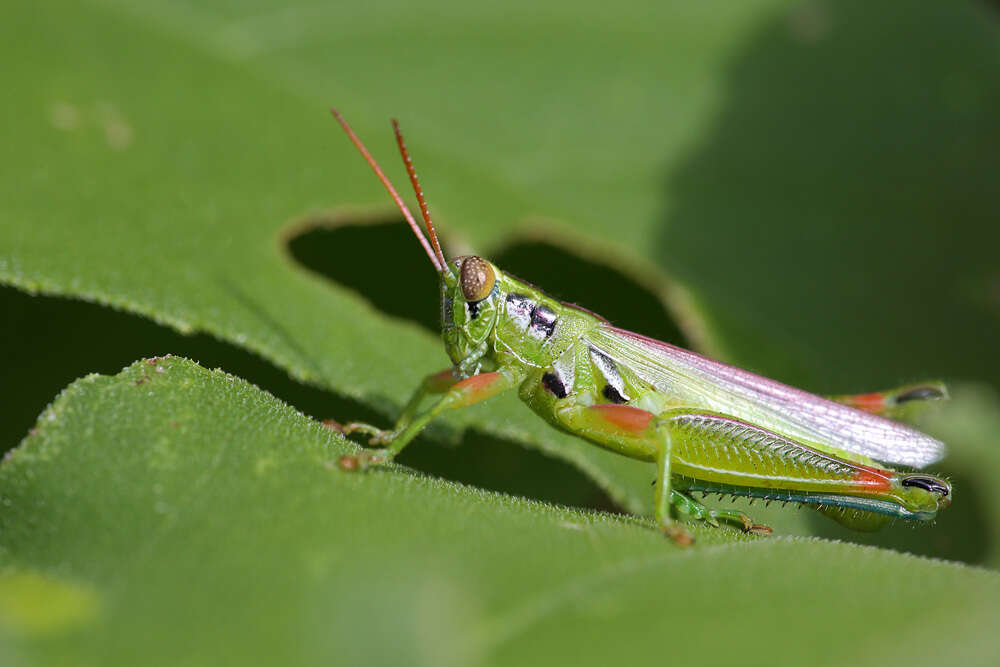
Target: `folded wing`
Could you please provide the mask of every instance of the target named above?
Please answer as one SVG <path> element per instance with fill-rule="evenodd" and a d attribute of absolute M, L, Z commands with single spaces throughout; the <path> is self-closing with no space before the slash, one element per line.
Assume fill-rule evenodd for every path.
<path fill-rule="evenodd" d="M 677 400 L 679 405 L 709 410 L 733 416 L 808 444 L 890 463 L 921 467 L 939 460 L 944 454 L 943 443 L 903 424 L 864 412 L 674 346 L 621 329 L 602 325 L 586 335 L 588 342 L 617 363 L 630 369 L 644 381 Z"/>

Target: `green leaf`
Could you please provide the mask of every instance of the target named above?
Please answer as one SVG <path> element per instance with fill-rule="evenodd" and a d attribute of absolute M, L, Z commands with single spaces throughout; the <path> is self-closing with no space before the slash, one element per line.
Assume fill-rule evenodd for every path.
<path fill-rule="evenodd" d="M 0 6 L 0 46 L 5 68 L 0 174 L 0 281 L 31 293 L 75 297 L 107 306 L 26 305 L 21 295 L 2 296 L 6 449 L 57 390 L 84 371 L 119 368 L 137 357 L 185 350 L 256 381 L 314 417 L 387 419 L 423 376 L 447 363 L 438 340 L 376 299 L 437 306 L 434 281 L 411 238 L 401 254 L 338 234 L 328 262 L 354 274 L 326 280 L 304 267 L 287 242 L 314 227 L 353 225 L 395 218 L 384 193 L 325 112 L 331 103 L 341 107 L 399 185 L 405 184 L 386 119 L 399 115 L 449 250 L 475 249 L 508 260 L 528 241 L 558 246 L 580 266 L 572 277 L 550 248 L 514 271 L 570 300 L 606 312 L 670 313 L 691 346 L 821 393 L 865 391 L 933 377 L 960 382 L 954 402 L 926 423 L 951 446 L 942 470 L 955 481 L 955 502 L 932 528 L 895 526 L 872 543 L 992 567 L 1000 565 L 996 397 L 973 379 L 997 386 L 997 174 L 1000 49 L 995 11 L 984 3 L 740 2 L 427 4 L 285 7 L 259 0 L 251 3 L 94 0 Z M 319 466 L 337 443 L 304 418 L 295 423 L 310 437 L 265 438 L 240 393 L 218 400 L 176 389 L 176 412 L 197 415 L 184 442 L 126 402 L 90 403 L 57 433 L 33 436 L 4 470 L 19 511 L 2 513 L 10 570 L 0 575 L 0 619 L 23 650 L 57 660 L 108 645 L 131 663 L 172 662 L 184 648 L 165 635 L 191 637 L 203 659 L 295 662 L 301 636 L 326 643 L 307 654 L 355 662 L 406 657 L 459 663 L 553 661 L 552 645 L 576 662 L 647 654 L 653 636 L 679 660 L 759 646 L 799 661 L 841 663 L 849 653 L 826 652 L 831 634 L 857 643 L 851 661 L 896 659 L 897 637 L 911 662 L 982 657 L 976 635 L 995 622 L 992 574 L 847 545 L 792 539 L 729 546 L 729 534 L 700 532 L 705 549 L 677 555 L 636 521 L 575 513 L 454 487 L 399 471 L 350 480 Z M 575 464 L 628 511 L 649 512 L 651 470 L 551 430 L 509 396 L 448 419 L 426 439 L 466 442 L 453 452 L 415 444 L 408 462 L 469 479 L 496 462 L 488 443 L 515 441 Z M 753 506 L 752 515 L 786 533 L 865 541 L 814 515 Z M 547 499 L 553 467 L 528 456 L 492 473 L 527 482 L 517 492 Z M 312 480 L 247 471 L 267 450 Z M 212 459 L 227 423 L 242 439 Z M 56 404 L 105 385 L 93 378 Z M 144 479 L 161 478 L 167 510 Z M 49 450 L 53 466 L 22 459 Z M 160 330 L 111 309 L 151 318 Z M 612 266 L 622 281 L 593 277 Z"/>
<path fill-rule="evenodd" d="M 750 539 L 726 530 L 698 530 L 699 544 L 682 550 L 657 534 L 649 521 L 555 507 L 436 480 L 397 466 L 368 474 L 341 473 L 334 461 L 352 446 L 300 413 L 238 378 L 172 357 L 137 362 L 115 377 L 92 375 L 71 385 L 40 418 L 36 431 L 0 466 L 0 564 L 0 636 L 13 664 L 414 664 L 418 665 L 631 664 L 656 660 L 725 663 L 745 659 L 748 650 L 766 650 L 774 660 L 796 664 L 886 664 L 905 645 L 908 664 L 983 663 L 999 648 L 990 630 L 1000 621 L 1000 574 L 853 545 L 798 538 Z M 33 598 L 32 626 L 24 622 L 27 596 Z"/>
<path fill-rule="evenodd" d="M 1000 379 L 1000 356 L 991 353 L 997 314 L 995 248 L 999 205 L 991 187 L 1000 152 L 991 113 L 1000 99 L 996 18 L 978 3 L 698 3 L 662 3 L 628 9 L 597 3 L 562 8 L 506 4 L 502 15 L 489 8 L 410 7 L 304 8 L 102 0 L 90 5 L 66 2 L 40 13 L 22 3 L 6 3 L 0 25 L 5 61 L 13 63 L 0 141 L 16 159 L 0 164 L 0 280 L 33 292 L 76 296 L 153 318 L 184 333 L 203 332 L 255 352 L 298 378 L 392 413 L 424 374 L 447 364 L 438 340 L 372 309 L 361 294 L 316 279 L 290 258 L 283 241 L 305 221 L 355 221 L 388 209 L 386 196 L 325 111 L 332 102 L 345 111 L 397 181 L 404 184 L 385 117 L 400 115 L 449 246 L 496 247 L 520 229 L 622 267 L 667 301 L 692 343 L 756 370 L 824 392 L 863 391 L 926 377 Z M 444 422 L 527 443 L 579 465 L 628 510 L 648 510 L 647 470 L 551 431 L 508 398 Z M 379 248 L 348 247 L 342 253 L 369 256 L 364 281 L 436 309 L 432 273 L 399 274 L 380 264 Z M 543 263 L 524 276 L 543 286 L 552 283 Z M 599 298 L 584 290 L 563 296 L 589 306 Z M 924 67 L 924 43 L 938 45 Z"/>

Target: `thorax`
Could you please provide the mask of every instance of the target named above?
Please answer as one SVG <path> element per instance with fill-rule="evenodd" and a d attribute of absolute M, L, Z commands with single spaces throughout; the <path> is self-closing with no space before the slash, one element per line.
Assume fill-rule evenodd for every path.
<path fill-rule="evenodd" d="M 498 364 L 519 366 L 527 369 L 548 367 L 588 331 L 599 323 L 599 317 L 562 303 L 537 290 L 515 281 L 503 295 L 498 310 L 497 320 L 491 336 L 492 355 Z"/>

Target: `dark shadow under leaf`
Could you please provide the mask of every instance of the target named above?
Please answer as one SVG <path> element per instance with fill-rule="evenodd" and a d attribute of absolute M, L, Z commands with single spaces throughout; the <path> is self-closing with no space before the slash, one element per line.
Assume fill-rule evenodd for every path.
<path fill-rule="evenodd" d="M 34 296 L 7 287 L 0 289 L 0 313 L 5 324 L 0 330 L 0 348 L 10 352 L 4 371 L 3 419 L 0 423 L 0 452 L 14 447 L 34 424 L 39 414 L 63 387 L 79 377 L 95 372 L 112 375 L 136 359 L 171 354 L 190 358 L 209 368 L 219 367 L 251 382 L 312 417 L 361 420 L 388 426 L 392 419 L 350 399 L 292 380 L 284 371 L 246 351 L 203 334 L 186 336 L 146 319 L 79 300 Z M 483 488 L 571 506 L 610 510 L 614 505 L 592 481 L 571 466 L 508 441 L 478 433 L 465 433 L 460 446 L 445 443 L 454 435 L 433 428 L 401 455 L 400 462 L 423 472 Z"/>

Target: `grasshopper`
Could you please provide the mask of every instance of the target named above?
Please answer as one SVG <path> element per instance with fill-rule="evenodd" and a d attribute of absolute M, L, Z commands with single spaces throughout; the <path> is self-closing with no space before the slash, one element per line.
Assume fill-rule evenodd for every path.
<path fill-rule="evenodd" d="M 682 545 L 693 541 L 689 533 L 670 511 L 717 526 L 722 519 L 756 535 L 772 532 L 740 511 L 711 509 L 694 499 L 694 491 L 806 504 L 855 530 L 874 530 L 893 518 L 928 521 L 951 503 L 951 484 L 936 476 L 890 470 L 885 463 L 920 468 L 941 458 L 944 444 L 894 420 L 917 403 L 947 397 L 943 384 L 925 383 L 883 392 L 825 398 L 614 326 L 595 313 L 554 299 L 541 290 L 506 273 L 486 259 L 475 255 L 445 259 L 398 122 L 393 120 L 395 136 L 426 227 L 426 236 L 374 158 L 338 111 L 332 113 L 388 191 L 424 249 L 440 279 L 442 337 L 453 368 L 426 377 L 390 431 L 359 422 L 333 425 L 345 434 L 360 433 L 369 436 L 369 448 L 338 460 L 342 470 L 359 470 L 388 463 L 435 417 L 516 388 L 523 403 L 553 426 L 622 455 L 655 464 L 654 515 L 658 529 Z M 428 410 L 419 409 L 429 395 L 440 396 Z"/>

